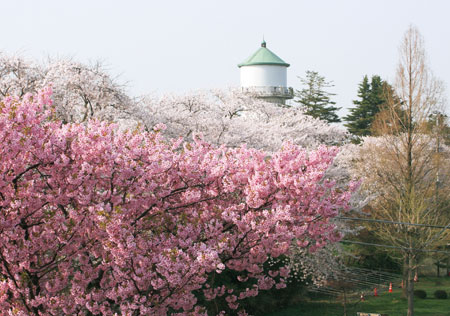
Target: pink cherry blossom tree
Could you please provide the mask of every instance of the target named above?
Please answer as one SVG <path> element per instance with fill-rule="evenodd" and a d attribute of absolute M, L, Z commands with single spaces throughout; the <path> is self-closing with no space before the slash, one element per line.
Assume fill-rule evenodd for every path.
<path fill-rule="evenodd" d="M 192 92 L 182 95 L 149 96 L 142 98 L 137 102 L 125 94 L 124 87 L 118 84 L 116 79 L 112 78 L 101 64 L 86 65 L 67 59 L 50 59 L 44 63 L 36 63 L 20 57 L 0 54 L 0 90 L 4 95 L 15 94 L 22 95 L 27 92 L 36 92 L 47 84 L 52 83 L 55 115 L 64 122 L 86 122 L 90 117 L 117 123 L 120 130 L 133 129 L 140 124 L 150 131 L 160 122 L 164 122 L 168 127 L 160 132 L 166 136 L 176 138 L 180 135 L 191 141 L 196 134 L 202 134 L 206 141 L 218 145 L 223 143 L 232 147 L 238 147 L 245 143 L 250 147 L 266 150 L 273 153 L 278 150 L 286 140 L 309 149 L 316 149 L 320 144 L 339 145 L 346 142 L 347 135 L 344 129 L 304 114 L 299 108 L 281 107 L 242 93 L 237 89 L 221 89 Z M 315 281 L 326 279 L 339 266 L 336 261 L 335 249 L 307 256 L 302 249 L 295 249 L 295 268 L 301 271 L 301 275 L 307 275 Z M 336 164 L 328 171 L 328 176 L 345 185 L 348 181 L 348 173 L 342 164 L 342 159 L 337 160 L 341 163 Z M 353 198 L 358 205 L 363 201 Z M 340 227 L 340 231 L 346 231 L 346 227 Z"/>
<path fill-rule="evenodd" d="M 341 238 L 332 220 L 340 211 L 348 210 L 354 182 L 336 189 L 334 181 L 325 175 L 337 152 L 337 148 L 321 146 L 315 150 L 308 151 L 288 142 L 270 156 L 265 152 L 243 146 L 234 148 L 216 147 L 196 137 L 189 143 L 181 139 L 169 140 L 162 137 L 163 126 L 157 125 L 153 133 L 140 130 L 119 132 L 113 124 L 94 120 L 84 124 L 63 124 L 57 120 L 51 98 L 51 92 L 49 88 L 34 95 L 26 94 L 22 98 L 6 97 L 0 105 L 0 309 L 10 315 L 184 315 L 208 315 L 203 301 L 223 300 L 228 307 L 211 311 L 216 314 L 245 314 L 239 303 L 263 290 L 284 287 L 289 273 L 288 265 L 284 263 L 268 270 L 266 263 L 289 254 L 292 244 L 313 251 Z M 234 288 L 218 282 L 222 273 L 231 273 L 242 286 Z"/>
<path fill-rule="evenodd" d="M 190 139 L 198 133 L 202 134 L 207 141 L 214 144 L 225 144 L 232 147 L 238 147 L 245 143 L 249 147 L 261 149 L 271 152 L 278 151 L 286 140 L 308 149 L 315 149 L 322 144 L 332 146 L 345 145 L 349 138 L 347 132 L 340 126 L 329 123 L 305 114 L 299 107 L 284 107 L 256 98 L 252 95 L 243 93 L 238 89 L 216 89 L 214 90 L 201 90 L 184 94 L 150 95 L 143 98 L 137 103 L 132 115 L 148 129 L 161 122 L 166 124 L 167 128 L 163 133 L 169 137 L 177 137 L 182 136 Z M 340 247 L 334 244 L 326 247 L 319 252 L 311 254 L 301 249 L 292 248 L 290 263 L 296 274 L 312 280 L 315 284 L 319 285 L 342 269 L 342 265 L 336 253 L 342 253 Z M 327 170 L 327 175 L 337 181 L 337 185 L 346 185 L 351 178 L 348 169 L 348 155 L 340 155 L 331 168 Z M 358 193 L 352 197 L 352 210 L 357 211 L 367 203 L 367 197 Z M 340 222 L 339 229 L 342 233 L 351 234 L 356 230 L 349 228 L 347 224 Z"/>

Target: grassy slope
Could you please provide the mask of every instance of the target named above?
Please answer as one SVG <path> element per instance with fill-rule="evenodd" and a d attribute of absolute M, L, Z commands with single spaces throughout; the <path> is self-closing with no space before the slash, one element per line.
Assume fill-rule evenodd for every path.
<path fill-rule="evenodd" d="M 445 300 L 441 300 L 435 299 L 433 294 L 437 289 L 444 290 L 450 295 L 450 278 L 423 278 L 415 285 L 415 289 L 421 289 L 427 291 L 427 298 L 422 300 L 415 298 L 415 315 L 420 316 L 450 316 L 450 297 Z M 384 313 L 390 316 L 401 316 L 406 315 L 407 304 L 406 299 L 401 298 L 401 288 L 394 288 L 393 293 L 389 293 L 385 291 L 378 297 L 366 297 L 366 301 L 349 306 L 347 316 L 355 316 L 356 312 L 377 313 Z M 343 305 L 336 299 L 330 298 L 326 300 L 311 300 L 283 310 L 267 315 L 268 316 L 343 316 Z M 356 299 L 354 298 L 349 301 L 354 303 Z M 438 279 L 441 285 L 435 284 Z"/>

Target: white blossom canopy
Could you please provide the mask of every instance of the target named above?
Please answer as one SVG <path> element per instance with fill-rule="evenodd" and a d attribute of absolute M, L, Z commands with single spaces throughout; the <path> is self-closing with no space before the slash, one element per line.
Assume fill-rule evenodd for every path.
<path fill-rule="evenodd" d="M 326 122 L 304 114 L 301 109 L 293 107 L 282 107 L 276 104 L 267 102 L 242 93 L 236 89 L 191 92 L 184 95 L 146 96 L 138 103 L 134 114 L 147 128 L 151 128 L 158 123 L 164 123 L 167 127 L 165 133 L 171 137 L 190 137 L 194 134 L 202 134 L 206 140 L 215 144 L 224 144 L 235 147 L 244 144 L 248 146 L 269 151 L 274 151 L 281 147 L 284 141 L 290 141 L 307 148 L 316 148 L 319 144 L 338 145 L 346 141 L 348 135 L 343 127 L 336 125 L 331 125 Z"/>
<path fill-rule="evenodd" d="M 87 65 L 67 59 L 50 59 L 45 63 L 39 64 L 17 56 L 11 56 L 0 53 L 0 96 L 17 95 L 21 96 L 27 93 L 34 93 L 48 85 L 53 85 L 53 97 L 57 116 L 64 122 L 84 122 L 91 118 L 97 118 L 112 121 L 119 121 L 125 117 L 133 100 L 124 92 L 124 87 L 109 75 L 104 67 L 99 63 Z"/>

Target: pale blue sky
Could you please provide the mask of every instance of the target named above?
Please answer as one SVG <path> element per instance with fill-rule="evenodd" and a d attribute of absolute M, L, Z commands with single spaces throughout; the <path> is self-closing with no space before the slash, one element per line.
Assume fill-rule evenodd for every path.
<path fill-rule="evenodd" d="M 430 65 L 436 75 L 445 82 L 449 91 L 450 75 L 450 1 L 442 0 L 386 0 L 366 1 L 362 0 L 256 1 L 213 1 L 167 1 L 47 0 L 1 0 L 0 51 L 11 53 L 19 52 L 25 57 L 41 59 L 48 55 L 71 56 L 83 62 L 101 60 L 107 63 L 113 75 L 120 75 L 120 80 L 128 82 L 130 94 L 136 95 L 152 92 L 179 92 L 194 89 L 239 86 L 239 70 L 236 65 L 257 50 L 264 35 L 270 49 L 291 65 L 288 71 L 288 85 L 299 88 L 298 76 L 303 76 L 306 70 L 315 70 L 334 82 L 337 105 L 345 108 L 351 106 L 357 92 L 357 85 L 365 74 L 378 74 L 389 80 L 393 79 L 398 56 L 397 50 L 403 34 L 410 24 L 416 25 L 424 37 Z"/>

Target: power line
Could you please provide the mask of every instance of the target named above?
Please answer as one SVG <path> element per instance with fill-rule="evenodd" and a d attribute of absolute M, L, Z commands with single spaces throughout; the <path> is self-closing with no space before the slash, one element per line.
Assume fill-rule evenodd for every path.
<path fill-rule="evenodd" d="M 337 296 L 343 294 L 343 288 L 340 287 L 339 283 L 334 283 L 333 281 L 341 281 L 353 283 L 353 287 L 349 290 L 354 293 L 366 293 L 371 292 L 374 287 L 378 288 L 380 290 L 387 289 L 390 282 L 396 282 L 401 280 L 401 275 L 379 270 L 376 270 L 344 266 L 340 269 L 335 271 L 333 275 L 332 282 L 329 282 L 325 285 L 312 285 L 308 287 L 308 291 L 321 293 L 332 296 Z"/>
<path fill-rule="evenodd" d="M 449 251 L 437 250 L 424 249 L 410 248 L 396 246 L 390 245 L 380 244 L 372 243 L 362 242 L 347 240 L 342 240 L 339 242 L 347 243 L 351 243 L 355 244 L 366 245 L 382 247 L 389 248 L 406 250 L 424 252 L 428 252 L 441 253 L 450 254 L 450 252 Z"/>
<path fill-rule="evenodd" d="M 403 222 L 393 221 L 378 219 L 359 218 L 349 217 L 336 217 L 336 219 L 341 220 L 348 220 L 359 221 L 374 222 L 381 223 L 394 224 L 412 226 L 424 227 L 435 228 L 446 229 L 450 229 L 450 224 L 445 226 L 433 225 L 415 223 L 411 223 Z"/>

